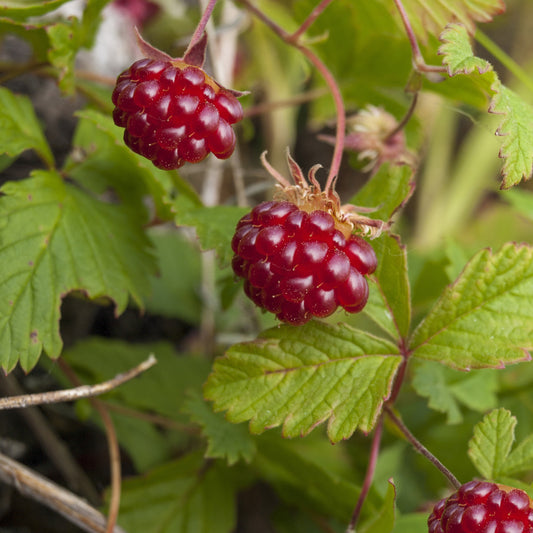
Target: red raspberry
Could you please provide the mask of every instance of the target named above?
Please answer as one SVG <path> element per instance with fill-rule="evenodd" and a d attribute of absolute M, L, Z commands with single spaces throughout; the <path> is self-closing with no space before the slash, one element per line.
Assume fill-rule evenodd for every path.
<path fill-rule="evenodd" d="M 437 503 L 428 519 L 428 533 L 533 533 L 533 502 L 525 491 L 489 482 L 473 481 L 465 484 L 453 494 Z"/>
<path fill-rule="evenodd" d="M 135 62 L 119 76 L 111 98 L 114 105 L 113 118 L 116 125 L 125 128 L 124 139 L 127 146 L 135 152 L 151 160 L 155 166 L 166 170 L 180 168 L 185 162 L 198 163 L 211 153 L 220 159 L 226 159 L 233 153 L 236 139 L 231 125 L 243 119 L 242 107 L 232 92 L 221 87 L 200 68 L 176 59 L 152 59 L 146 58 Z"/>
<path fill-rule="evenodd" d="M 367 302 L 369 290 L 365 275 L 374 272 L 378 261 L 371 246 L 359 236 L 351 235 L 347 238 L 337 227 L 333 216 L 323 210 L 303 211 L 290 201 L 271 201 L 259 204 L 238 222 L 232 242 L 234 272 L 245 279 L 244 289 L 249 298 L 260 307 L 275 314 L 281 321 L 296 325 L 305 323 L 313 317 L 328 317 L 340 306 L 350 313 L 361 311 Z"/>

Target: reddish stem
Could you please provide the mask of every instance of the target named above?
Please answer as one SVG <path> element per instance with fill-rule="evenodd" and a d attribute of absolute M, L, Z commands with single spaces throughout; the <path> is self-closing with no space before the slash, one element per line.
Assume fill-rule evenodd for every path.
<path fill-rule="evenodd" d="M 332 94 L 335 103 L 337 119 L 336 136 L 336 141 L 330 169 L 324 191 L 327 192 L 332 186 L 340 168 L 344 146 L 346 120 L 344 105 L 341 92 L 333 76 L 324 63 L 320 60 L 316 54 L 296 40 L 294 36 L 300 37 L 301 33 L 301 28 L 291 35 L 278 25 L 255 6 L 248 0 L 240 0 L 246 7 L 250 11 L 269 27 L 282 39 L 288 44 L 292 45 L 305 55 L 308 59 L 322 75 Z M 332 0 L 323 0 L 313 11 L 303 24 L 305 31 Z"/>
<path fill-rule="evenodd" d="M 184 55 L 185 56 L 201 39 L 211 15 L 214 9 L 217 0 L 209 0 L 209 2 L 205 9 L 199 22 L 194 32 L 190 42 Z"/>
<path fill-rule="evenodd" d="M 406 11 L 401 0 L 393 0 L 396 6 L 400 15 L 408 37 L 412 51 L 413 57 L 413 64 L 416 70 L 422 72 L 447 72 L 444 66 L 435 66 L 426 64 L 420 49 L 418 42 Z"/>
<path fill-rule="evenodd" d="M 383 427 L 383 416 L 381 416 L 378 421 L 376 426 L 371 445 L 369 460 L 363 484 L 353 513 L 348 527 L 345 533 L 355 533 L 355 529 L 362 507 L 370 489 L 373 479 L 379 453 L 380 446 Z"/>
<path fill-rule="evenodd" d="M 333 0 L 322 0 L 319 5 L 314 8 L 307 18 L 295 32 L 291 35 L 291 39 L 293 42 L 297 42 L 301 36 L 305 33 L 325 9 Z"/>
<path fill-rule="evenodd" d="M 395 414 L 390 406 L 386 405 L 385 404 L 384 409 L 391 420 L 415 449 L 418 452 L 429 460 L 450 482 L 456 489 L 460 488 L 461 484 L 451 471 L 444 466 L 423 444 L 419 442 L 416 438 L 408 429 L 403 422 Z"/>

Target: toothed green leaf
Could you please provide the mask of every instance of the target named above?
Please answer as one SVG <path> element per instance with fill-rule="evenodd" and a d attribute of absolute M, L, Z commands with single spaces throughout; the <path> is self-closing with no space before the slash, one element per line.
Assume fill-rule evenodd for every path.
<path fill-rule="evenodd" d="M 413 333 L 410 344 L 413 356 L 439 362 L 453 368 L 465 370 L 472 368 L 497 367 L 531 359 L 528 350 L 533 349 L 533 247 L 508 243 L 496 252 L 486 249 L 481 251 L 472 258 L 456 281 L 446 289 L 429 313 Z"/>
<path fill-rule="evenodd" d="M 307 434 L 320 423 L 328 420 L 328 437 L 334 442 L 349 438 L 357 428 L 367 434 L 373 427 L 384 400 L 389 397 L 394 376 L 401 361 L 397 347 L 388 342 L 344 325 L 333 326 L 318 322 L 312 322 L 300 327 L 283 326 L 265 331 L 256 341 L 232 346 L 225 356 L 217 359 L 204 391 L 206 398 L 213 401 L 217 411 L 228 410 L 227 419 L 236 423 L 249 420 L 251 433 L 260 433 L 269 427 L 283 426 L 283 436 L 294 437 Z"/>
<path fill-rule="evenodd" d="M 131 296 L 138 304 L 142 304 L 142 294 L 149 289 L 149 275 L 155 272 L 155 263 L 150 251 L 150 244 L 135 215 L 119 206 L 103 203 L 63 180 L 58 173 L 37 170 L 31 178 L 17 182 L 8 182 L 0 189 L 4 196 L 0 197 L 0 263 L 3 275 L 0 288 L 0 365 L 8 372 L 19 362 L 24 370 L 29 371 L 36 363 L 43 349 L 52 358 L 58 357 L 62 347 L 59 329 L 61 299 L 71 291 L 80 290 L 92 298 L 106 297 L 114 301 L 119 314 L 125 309 Z"/>

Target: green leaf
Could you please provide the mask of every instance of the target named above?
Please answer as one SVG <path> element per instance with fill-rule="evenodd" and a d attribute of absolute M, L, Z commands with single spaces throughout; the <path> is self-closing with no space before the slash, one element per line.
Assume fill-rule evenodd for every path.
<path fill-rule="evenodd" d="M 370 213 L 371 218 L 382 220 L 388 222 L 396 212 L 404 206 L 411 196 L 414 190 L 413 172 L 411 167 L 407 166 L 387 165 L 382 165 L 376 174 L 372 176 L 359 192 L 350 200 L 350 204 L 376 209 Z"/>
<path fill-rule="evenodd" d="M 202 249 L 205 250 L 215 249 L 221 266 L 225 266 L 229 264 L 233 255 L 231 248 L 231 242 L 237 223 L 251 209 L 234 206 L 194 207 L 183 208 L 183 203 L 178 202 L 176 207 L 177 213 L 175 219 L 177 225 L 190 226 L 195 227 Z"/>
<path fill-rule="evenodd" d="M 495 253 L 488 249 L 482 250 L 471 259 L 458 279 L 446 289 L 429 313 L 413 333 L 409 346 L 415 357 L 436 361 L 456 369 L 468 370 L 472 368 L 497 367 L 531 359 L 527 350 L 533 348 L 533 247 L 508 243 Z"/>
<path fill-rule="evenodd" d="M 159 275 L 152 278 L 152 288 L 150 296 L 146 299 L 146 307 L 150 312 L 180 319 L 190 324 L 200 324 L 202 310 L 201 287 L 201 260 L 199 248 L 174 228 L 170 230 L 158 228 L 149 233 L 151 239 L 154 243 L 156 252 L 159 262 Z"/>
<path fill-rule="evenodd" d="M 399 242 L 399 238 L 388 234 L 383 234 L 380 238 L 373 240 L 372 244 L 378 259 L 378 265 L 376 271 L 371 279 L 371 286 L 374 293 L 367 304 L 364 311 L 377 323 L 395 338 L 404 338 L 408 334 L 411 316 L 410 295 L 410 288 L 407 273 L 407 263 L 405 247 Z"/>
<path fill-rule="evenodd" d="M 516 446 L 509 455 L 504 465 L 504 473 L 507 475 L 512 475 L 533 470 L 533 435 L 530 435 Z"/>
<path fill-rule="evenodd" d="M 67 94 L 73 94 L 75 87 L 75 75 L 74 70 L 76 54 L 80 46 L 79 31 L 79 20 L 72 16 L 68 24 L 61 22 L 47 26 L 46 31 L 49 37 L 50 43 L 50 47 L 48 51 L 48 58 L 51 64 L 59 70 L 59 87 Z"/>
<path fill-rule="evenodd" d="M 29 0 L 2 0 L 0 3 L 0 17 L 5 17 L 20 20 L 25 20 L 29 17 L 41 16 L 52 11 L 53 11 L 70 0 L 46 0 L 37 2 Z"/>
<path fill-rule="evenodd" d="M 292 437 L 308 434 L 314 427 L 329 419 L 327 431 L 331 441 L 336 442 L 350 437 L 357 428 L 368 434 L 374 425 L 384 400 L 389 397 L 394 376 L 401 361 L 397 347 L 388 342 L 342 324 L 334 326 L 319 322 L 312 322 L 300 327 L 283 326 L 265 331 L 256 341 L 232 346 L 224 357 L 218 358 L 204 389 L 205 397 L 214 401 L 215 411 L 228 410 L 227 419 L 235 423 L 250 420 L 250 432 L 259 434 L 266 429 L 282 425 L 284 437 Z"/>
<path fill-rule="evenodd" d="M 488 480 L 494 480 L 504 472 L 504 466 L 514 440 L 514 429 L 516 425 L 516 418 L 506 409 L 501 408 L 492 411 L 484 417 L 482 421 L 475 425 L 473 436 L 469 443 L 468 454 L 473 464 L 484 478 Z"/>
<path fill-rule="evenodd" d="M 347 524 L 351 516 L 354 504 L 360 493 L 360 488 L 351 481 L 334 472 L 318 458 L 313 458 L 306 446 L 307 440 L 302 441 L 303 448 L 297 448 L 287 441 L 274 434 L 266 434 L 257 439 L 258 450 L 251 466 L 261 474 L 259 475 L 275 488 L 281 499 L 288 503 L 310 511 L 314 514 L 319 513 L 325 516 L 338 518 Z"/>
<path fill-rule="evenodd" d="M 461 403 L 473 410 L 484 412 L 497 406 L 497 399 L 495 393 L 498 387 L 498 379 L 495 371 L 489 369 L 476 371 L 468 374 L 449 369 L 439 364 L 427 361 L 419 361 L 414 370 L 414 376 L 412 382 L 413 387 L 418 394 L 429 399 L 428 404 L 430 408 L 447 414 L 447 424 L 456 424 L 462 422 L 463 418 L 460 407 Z"/>
<path fill-rule="evenodd" d="M 4 278 L 0 286 L 0 344 L 3 348 L 0 355 L 0 365 L 9 372 L 19 360 L 23 369 L 29 371 L 36 363 L 43 348 L 52 359 L 59 356 L 62 346 L 59 330 L 61 298 L 73 290 L 80 290 L 92 298 L 107 297 L 114 301 L 117 313 L 121 313 L 127 306 L 130 296 L 139 304 L 149 287 L 149 275 L 154 273 L 155 267 L 148 240 L 134 215 L 118 206 L 100 202 L 67 182 L 54 172 L 36 171 L 31 178 L 18 182 L 8 182 L 0 189 L 4 196 L 0 197 L 0 261 Z"/>
<path fill-rule="evenodd" d="M 153 353 L 158 361 L 156 365 L 135 379 L 124 384 L 113 392 L 113 400 L 127 406 L 159 414 L 183 423 L 188 422 L 188 417 L 182 414 L 188 391 L 193 390 L 199 391 L 209 371 L 209 363 L 201 358 L 190 356 L 178 356 L 172 346 L 168 343 L 132 344 L 117 340 L 98 338 L 91 338 L 65 350 L 63 356 L 77 373 L 89 383 L 98 383 L 112 378 L 117 374 L 135 366 L 147 358 L 148 354 Z"/>
<path fill-rule="evenodd" d="M 496 133 L 502 140 L 501 144 L 500 157 L 505 158 L 502 170 L 503 177 L 502 188 L 507 189 L 531 177 L 533 166 L 533 134 L 531 126 L 533 122 L 533 107 L 522 99 L 519 95 L 502 85 L 499 92 L 494 98 L 491 104 L 490 112 L 503 115 L 504 117 Z"/>
<path fill-rule="evenodd" d="M 489 22 L 497 15 L 505 12 L 505 5 L 503 0 L 430 0 L 422 2 L 415 0 L 404 0 L 404 5 L 416 34 L 424 38 L 429 32 L 438 34 L 447 24 L 453 21 L 460 22 L 470 34 L 474 33 L 476 22 Z"/>
<path fill-rule="evenodd" d="M 133 205 L 140 211 L 146 196 L 150 194 L 154 202 L 157 215 L 161 220 L 171 220 L 173 216 L 171 212 L 171 194 L 176 181 L 180 180 L 175 174 L 158 169 L 148 160 L 136 154 L 126 147 L 123 141 L 123 130 L 114 125 L 111 117 L 90 109 L 86 109 L 76 113 L 80 118 L 74 139 L 75 153 L 84 157 L 70 157 L 65 166 L 65 170 L 73 178 L 92 190 L 100 193 L 109 188 L 113 188 L 122 201 Z M 196 194 L 190 193 L 193 198 Z"/>
<path fill-rule="evenodd" d="M 516 94 L 501 83 L 491 64 L 485 60 L 474 56 L 467 32 L 466 27 L 456 24 L 452 24 L 441 34 L 442 45 L 439 51 L 444 57 L 443 62 L 447 67 L 450 76 L 467 75 L 475 82 L 479 89 L 490 97 L 489 112 L 502 115 L 502 120 L 495 134 L 501 139 L 500 157 L 505 160 L 502 170 L 503 179 L 501 188 L 510 188 L 524 179 L 529 179 L 533 169 L 533 134 L 531 130 L 531 124 L 533 120 L 533 108 Z"/>
<path fill-rule="evenodd" d="M 146 475 L 125 480 L 122 484 L 119 524 L 130 533 L 229 533 L 234 530 L 236 518 L 235 505 L 235 486 L 230 472 L 218 463 L 205 464 L 201 452 L 194 452 L 172 463 L 166 463 Z"/>
<path fill-rule="evenodd" d="M 391 533 L 393 530 L 395 522 L 395 509 L 396 491 L 394 483 L 389 479 L 388 487 L 382 507 L 375 513 L 370 521 L 363 524 L 361 528 L 359 529 L 360 533 Z"/>
<path fill-rule="evenodd" d="M 0 152 L 13 157 L 29 149 L 35 150 L 49 168 L 54 166 L 54 159 L 50 148 L 45 138 L 40 124 L 35 114 L 31 101 L 25 96 L 15 95 L 5 88 L 0 87 Z"/>
<path fill-rule="evenodd" d="M 210 404 L 206 403 L 200 395 L 191 393 L 184 407 L 184 411 L 190 415 L 192 421 L 202 426 L 202 433 L 207 437 L 208 445 L 205 457 L 210 458 L 225 458 L 229 466 L 233 465 L 241 459 L 249 463 L 256 452 L 256 447 L 255 442 L 244 425 L 236 425 L 226 421 L 222 414 L 213 412 Z"/>

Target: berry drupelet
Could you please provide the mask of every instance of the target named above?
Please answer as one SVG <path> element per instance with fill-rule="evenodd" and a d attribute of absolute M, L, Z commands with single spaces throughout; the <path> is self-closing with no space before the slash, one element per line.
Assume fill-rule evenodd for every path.
<path fill-rule="evenodd" d="M 376 255 L 370 244 L 360 236 L 352 233 L 357 221 L 361 222 L 361 217 L 345 213 L 341 208 L 335 192 L 322 192 L 314 177 L 315 167 L 310 174 L 311 187 L 307 182 L 294 162 L 289 160 L 296 186 L 282 185 L 281 199 L 261 203 L 239 221 L 232 241 L 233 257 L 232 266 L 236 275 L 243 278 L 245 294 L 259 307 L 273 313 L 283 322 L 295 325 L 303 324 L 313 317 L 323 318 L 332 314 L 339 306 L 352 314 L 361 311 L 367 302 L 369 289 L 365 276 L 374 272 L 377 265 Z"/>
<path fill-rule="evenodd" d="M 234 150 L 236 139 L 232 126 L 243 118 L 243 110 L 236 97 L 239 93 L 224 88 L 202 70 L 203 54 L 194 56 L 196 64 L 191 64 L 186 59 L 174 59 L 144 42 L 138 38 L 141 49 L 149 56 L 134 63 L 118 76 L 111 100 L 114 105 L 113 118 L 116 125 L 125 128 L 124 137 L 125 144 L 135 152 L 152 161 L 156 167 L 167 170 L 179 168 L 186 162 L 199 163 L 211 152 L 219 159 L 229 158 Z"/>
<path fill-rule="evenodd" d="M 453 494 L 447 498 L 440 500 L 435 506 L 428 519 L 428 533 L 533 533 L 533 503 L 526 492 L 518 489 L 483 481 L 472 481 L 463 485 Z"/>

